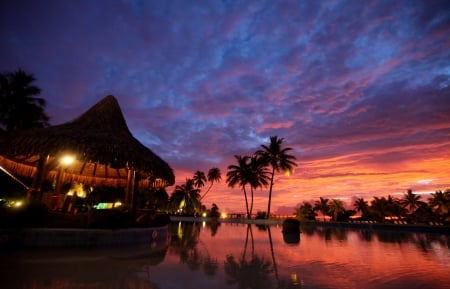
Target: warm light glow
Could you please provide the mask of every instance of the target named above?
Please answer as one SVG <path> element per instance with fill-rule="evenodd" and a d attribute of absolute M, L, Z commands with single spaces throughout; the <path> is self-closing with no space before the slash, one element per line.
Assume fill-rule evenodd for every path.
<path fill-rule="evenodd" d="M 21 201 L 13 201 L 12 204 L 13 207 L 17 208 L 22 206 L 23 204 L 23 202 Z"/>
<path fill-rule="evenodd" d="M 87 194 L 84 190 L 83 184 L 79 183 L 74 183 L 71 188 L 68 192 L 67 195 L 69 196 L 73 196 L 74 194 L 75 193 L 77 197 L 81 198 L 85 198 Z"/>
<path fill-rule="evenodd" d="M 61 164 L 66 166 L 71 165 L 74 161 L 74 157 L 72 156 L 67 155 L 67 156 L 62 157 L 61 160 Z"/>
<path fill-rule="evenodd" d="M 203 212 L 202 215 L 202 217 L 206 217 L 207 216 L 206 212 Z"/>
<path fill-rule="evenodd" d="M 222 214 L 221 212 L 221 218 L 225 219 L 226 217 L 227 219 L 227 214 L 223 212 Z"/>
<path fill-rule="evenodd" d="M 119 201 L 118 201 L 114 203 L 114 207 L 118 207 L 122 205 L 123 204 Z"/>

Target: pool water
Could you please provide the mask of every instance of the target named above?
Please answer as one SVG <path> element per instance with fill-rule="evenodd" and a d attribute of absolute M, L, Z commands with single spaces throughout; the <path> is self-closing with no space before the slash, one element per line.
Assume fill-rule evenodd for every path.
<path fill-rule="evenodd" d="M 266 226 L 226 223 L 179 222 L 170 224 L 168 237 L 156 240 L 142 246 L 80 249 L 41 249 L 11 250 L 2 252 L 0 268 L 1 289 L 16 288 L 87 288 L 91 289 L 104 288 L 162 289 L 237 288 L 397 288 L 450 288 L 450 235 L 342 229 L 338 228 L 304 227 L 300 235 L 283 235 L 279 225 Z"/>

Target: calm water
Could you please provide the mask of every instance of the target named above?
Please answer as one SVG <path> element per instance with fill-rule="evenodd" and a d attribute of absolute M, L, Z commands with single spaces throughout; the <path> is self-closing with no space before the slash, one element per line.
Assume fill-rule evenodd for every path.
<path fill-rule="evenodd" d="M 210 224 L 196 223 L 173 223 L 170 228 L 170 238 L 135 248 L 98 249 L 30 250 L 2 252 L 0 270 L 1 283 L 0 288 L 66 288 L 128 288 L 136 289 L 151 288 L 155 289 L 202 288 L 407 288 L 450 288 L 450 235 L 440 235 L 349 230 L 330 228 L 304 228 L 299 240 L 294 236 L 283 236 L 280 226 L 260 227 L 249 225 L 223 223 L 212 228 Z"/>

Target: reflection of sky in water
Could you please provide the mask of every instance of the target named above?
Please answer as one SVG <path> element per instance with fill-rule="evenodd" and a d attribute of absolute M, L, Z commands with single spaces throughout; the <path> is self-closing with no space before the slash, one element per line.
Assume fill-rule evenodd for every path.
<path fill-rule="evenodd" d="M 302 229 L 300 244 L 287 244 L 279 226 L 272 226 L 270 231 L 252 226 L 250 231 L 246 225 L 222 224 L 214 231 L 208 224 L 189 224 L 182 225 L 174 224 L 168 248 L 164 242 L 138 248 L 67 250 L 30 250 L 18 252 L 2 252 L 0 273 L 3 288 L 151 288 L 168 289 L 187 288 L 303 288 L 341 288 L 450 288 L 450 277 L 448 273 L 450 268 L 450 236 L 409 233 L 346 231 L 335 229 Z"/>

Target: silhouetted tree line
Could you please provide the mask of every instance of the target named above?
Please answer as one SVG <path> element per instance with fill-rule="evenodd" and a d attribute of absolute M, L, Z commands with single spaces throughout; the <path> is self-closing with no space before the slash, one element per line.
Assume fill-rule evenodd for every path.
<path fill-rule="evenodd" d="M 358 214 L 358 217 L 353 219 L 364 221 L 374 221 L 383 223 L 388 222 L 400 223 L 427 224 L 450 224 L 450 218 L 449 209 L 450 207 L 450 189 L 443 191 L 437 191 L 430 196 L 426 201 L 422 200 L 422 195 L 415 194 L 409 189 L 401 198 L 397 198 L 390 195 L 386 197 L 375 197 L 369 202 L 361 198 L 356 199 L 353 204 L 353 209 L 347 210 L 344 206 L 342 200 L 336 199 L 330 200 L 322 197 L 313 204 L 305 202 L 295 210 L 296 216 L 302 220 L 316 220 L 319 211 L 323 216 L 327 216 L 332 221 L 348 221 Z"/>

